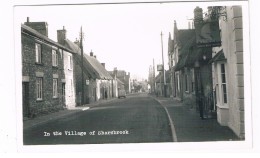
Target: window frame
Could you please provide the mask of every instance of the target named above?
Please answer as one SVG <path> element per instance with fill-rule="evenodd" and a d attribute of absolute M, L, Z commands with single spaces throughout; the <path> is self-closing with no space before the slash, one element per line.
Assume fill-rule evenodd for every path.
<path fill-rule="evenodd" d="M 73 69 L 73 65 L 72 56 L 70 53 L 68 56 L 68 70 L 72 70 Z"/>
<path fill-rule="evenodd" d="M 57 50 L 53 49 L 52 50 L 52 66 L 57 67 L 58 65 L 58 55 Z"/>
<path fill-rule="evenodd" d="M 224 107 L 228 108 L 228 91 L 227 74 L 227 67 L 226 62 L 219 62 L 218 64 L 217 62 L 216 69 L 217 67 L 216 74 L 216 81 L 215 85 L 216 93 L 216 102 L 218 106 Z M 226 71 L 222 72 L 221 67 L 222 69 L 222 65 L 224 65 L 224 70 Z M 226 91 L 225 95 L 224 93 L 224 90 L 223 85 L 225 85 Z M 223 82 L 223 74 L 225 78 L 225 82 Z"/>
<path fill-rule="evenodd" d="M 53 98 L 58 98 L 58 79 L 57 78 L 53 78 Z"/>
<path fill-rule="evenodd" d="M 36 42 L 35 45 L 35 63 L 40 64 L 42 64 L 42 44 Z"/>
<path fill-rule="evenodd" d="M 42 101 L 43 99 L 43 77 L 36 77 L 36 100 L 38 101 Z"/>

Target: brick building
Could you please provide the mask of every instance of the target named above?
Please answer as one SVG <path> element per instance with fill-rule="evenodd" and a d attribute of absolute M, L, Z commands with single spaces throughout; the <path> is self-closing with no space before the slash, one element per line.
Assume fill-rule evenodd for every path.
<path fill-rule="evenodd" d="M 62 54 L 63 50 L 70 52 L 72 51 L 68 49 L 54 41 L 48 38 L 48 26 L 46 22 L 30 22 L 28 17 L 27 22 L 21 25 L 22 61 L 22 79 L 23 101 L 23 116 L 28 117 L 34 117 L 34 116 L 59 110 L 64 108 L 65 102 L 62 89 L 62 82 L 65 78 L 64 71 L 64 67 L 63 56 Z"/>

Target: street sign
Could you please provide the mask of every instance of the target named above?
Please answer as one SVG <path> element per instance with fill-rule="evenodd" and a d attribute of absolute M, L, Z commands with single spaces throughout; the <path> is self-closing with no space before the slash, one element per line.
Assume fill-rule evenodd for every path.
<path fill-rule="evenodd" d="M 163 65 L 159 64 L 157 66 L 157 71 L 163 71 Z"/>

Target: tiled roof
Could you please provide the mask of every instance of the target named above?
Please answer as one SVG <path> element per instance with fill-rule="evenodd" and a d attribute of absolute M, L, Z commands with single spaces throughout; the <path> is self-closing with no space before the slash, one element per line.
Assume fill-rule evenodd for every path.
<path fill-rule="evenodd" d="M 40 40 L 44 41 L 55 46 L 63 49 L 69 52 L 73 53 L 74 52 L 70 49 L 69 49 L 62 45 L 54 41 L 47 37 L 48 36 L 43 35 L 37 31 L 31 28 L 30 27 L 23 24 L 21 24 L 21 29 L 22 33 L 34 36 L 34 37 L 39 39 Z"/>
<path fill-rule="evenodd" d="M 84 54 L 84 61 L 85 69 L 87 69 L 92 76 L 92 77 L 100 79 L 113 79 L 106 69 L 105 68 L 97 59 L 86 54 Z M 69 47 L 70 48 L 76 52 L 78 57 L 81 58 L 81 51 L 80 47 L 76 44 L 72 42 L 69 40 L 65 40 L 65 45 L 67 44 Z"/>
<path fill-rule="evenodd" d="M 193 45 L 194 47 L 195 37 L 194 35 L 192 38 L 186 41 L 185 46 L 184 44 L 181 50 L 181 55 L 178 62 L 175 67 L 175 71 L 179 71 L 181 69 L 186 66 L 188 60 L 188 56 L 190 51 L 190 49 Z"/>
<path fill-rule="evenodd" d="M 193 37 L 195 37 L 195 30 L 193 29 L 185 29 L 181 30 L 178 30 L 177 41 L 175 41 L 179 44 L 178 45 L 182 47 L 183 45 Z"/>

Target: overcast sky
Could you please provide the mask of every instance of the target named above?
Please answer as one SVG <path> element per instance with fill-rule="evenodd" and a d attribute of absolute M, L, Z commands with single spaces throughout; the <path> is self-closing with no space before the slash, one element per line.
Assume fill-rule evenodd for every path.
<path fill-rule="evenodd" d="M 15 7 L 15 14 L 14 18 L 17 23 L 20 24 L 25 22 L 27 17 L 30 17 L 30 22 L 45 21 L 48 23 L 49 37 L 57 42 L 57 30 L 62 29 L 63 25 L 67 31 L 67 38 L 72 41 L 79 37 L 80 28 L 82 25 L 85 36 L 84 45 L 84 52 L 88 54 L 92 50 L 100 62 L 106 64 L 106 70 L 111 71 L 115 66 L 120 70 L 124 70 L 131 73 L 131 77 L 148 78 L 149 66 L 153 64 L 153 58 L 156 65 L 162 63 L 161 30 L 162 32 L 164 45 L 163 45 L 165 64 L 166 69 L 168 69 L 168 60 L 167 58 L 169 33 L 173 34 L 173 24 L 175 19 L 179 29 L 187 29 L 189 20 L 193 18 L 193 11 L 196 6 L 199 6 L 205 9 L 211 3 L 191 3 L 185 2 L 166 3 L 162 4 L 158 3 L 148 4 L 149 3 L 135 4 L 120 4 L 76 5 L 58 5 L 36 6 L 19 6 Z"/>

